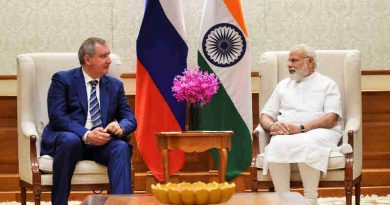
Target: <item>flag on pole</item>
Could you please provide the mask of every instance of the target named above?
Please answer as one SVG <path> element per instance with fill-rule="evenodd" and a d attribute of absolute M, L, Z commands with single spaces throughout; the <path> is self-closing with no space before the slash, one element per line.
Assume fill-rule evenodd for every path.
<path fill-rule="evenodd" d="M 178 102 L 172 95 L 171 87 L 173 83 L 174 76 L 180 74 L 186 67 L 186 63 L 188 48 L 185 41 L 185 34 L 184 23 L 181 0 L 147 0 L 146 5 L 145 12 L 137 40 L 137 62 L 136 85 L 136 103 L 135 110 L 138 126 L 136 133 L 137 146 L 143 159 L 155 177 L 160 181 L 164 180 L 163 172 L 162 157 L 161 153 L 157 147 L 157 139 L 154 133 L 161 131 L 184 131 L 186 107 L 185 102 Z M 180 170 L 184 164 L 184 153 L 179 150 L 174 150 L 169 153 L 170 174 L 174 173 Z"/>
<path fill-rule="evenodd" d="M 215 73 L 221 82 L 221 86 L 216 95 L 212 97 L 211 103 L 207 104 L 203 107 L 202 118 L 202 129 L 207 130 L 233 130 L 235 134 L 232 138 L 232 147 L 228 156 L 227 175 L 227 179 L 230 180 L 241 173 L 245 169 L 249 166 L 251 159 L 251 135 L 252 127 L 251 82 L 251 63 L 247 40 L 248 36 L 243 17 L 240 0 L 206 0 L 204 6 L 199 41 L 198 64 L 204 70 Z M 219 163 L 218 155 L 213 149 L 213 154 L 217 164 Z"/>

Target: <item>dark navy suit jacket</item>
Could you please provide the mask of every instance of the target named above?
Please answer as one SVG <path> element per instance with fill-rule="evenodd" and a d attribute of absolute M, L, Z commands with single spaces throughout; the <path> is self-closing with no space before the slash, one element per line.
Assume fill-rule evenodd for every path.
<path fill-rule="evenodd" d="M 87 119 L 88 109 L 87 95 L 85 81 L 81 67 L 65 71 L 58 72 L 53 75 L 51 84 L 49 88 L 47 101 L 48 107 L 49 123 L 45 128 L 42 135 L 41 150 L 41 155 L 53 155 L 55 150 L 55 142 L 59 131 L 63 131 L 72 132 L 81 138 L 89 130 L 84 127 Z M 100 106 L 102 117 L 102 126 L 105 127 L 111 122 L 117 120 L 120 125 L 125 129 L 125 135 L 127 135 L 135 130 L 137 125 L 134 115 L 129 106 L 124 92 L 123 83 L 118 79 L 108 76 L 102 76 L 99 81 L 100 97 Z"/>

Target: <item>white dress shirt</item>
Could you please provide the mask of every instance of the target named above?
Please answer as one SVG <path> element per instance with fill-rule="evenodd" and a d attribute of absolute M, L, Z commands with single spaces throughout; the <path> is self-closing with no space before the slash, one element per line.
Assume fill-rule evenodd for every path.
<path fill-rule="evenodd" d="M 99 105 L 100 107 L 100 89 L 99 87 L 100 79 L 94 79 L 87 74 L 84 70 L 84 68 L 82 68 L 82 71 L 84 76 L 86 89 L 87 95 L 87 103 L 88 107 L 87 112 L 87 119 L 85 124 L 85 128 L 90 129 L 91 129 L 93 125 L 92 126 L 91 116 L 89 110 L 89 103 L 92 86 L 89 82 L 93 80 L 98 80 L 98 82 L 96 86 L 96 94 Z M 83 139 L 83 141 L 86 142 L 86 137 L 90 131 L 88 131 L 84 134 Z"/>

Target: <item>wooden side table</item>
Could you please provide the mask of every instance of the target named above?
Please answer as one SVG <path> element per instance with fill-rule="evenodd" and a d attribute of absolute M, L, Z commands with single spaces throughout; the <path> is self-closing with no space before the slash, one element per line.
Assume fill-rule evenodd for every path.
<path fill-rule="evenodd" d="M 168 182 L 170 177 L 169 170 L 168 155 L 168 151 L 174 149 L 179 149 L 185 152 L 203 152 L 209 149 L 214 148 L 218 149 L 219 159 L 219 182 L 221 183 L 225 181 L 226 177 L 227 160 L 228 158 L 227 150 L 231 150 L 231 138 L 235 132 L 232 131 L 187 131 L 183 132 L 158 132 L 154 134 L 157 136 L 158 144 L 158 148 L 162 150 L 163 160 L 163 170 L 166 182 Z"/>

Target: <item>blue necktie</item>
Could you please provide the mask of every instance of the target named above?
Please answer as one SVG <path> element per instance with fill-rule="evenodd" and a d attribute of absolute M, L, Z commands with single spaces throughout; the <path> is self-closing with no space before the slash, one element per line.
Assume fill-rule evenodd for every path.
<path fill-rule="evenodd" d="M 89 111 L 91 116 L 92 128 L 91 130 L 97 127 L 101 127 L 102 125 L 101 114 L 100 109 L 99 102 L 96 95 L 96 85 L 98 84 L 98 80 L 93 80 L 88 83 L 90 83 L 92 87 L 90 95 L 89 106 Z"/>

